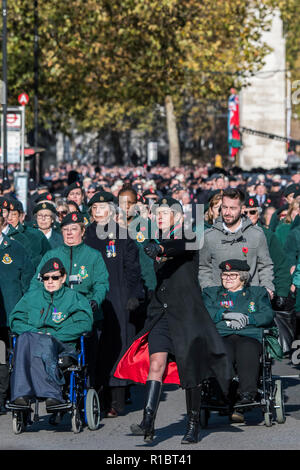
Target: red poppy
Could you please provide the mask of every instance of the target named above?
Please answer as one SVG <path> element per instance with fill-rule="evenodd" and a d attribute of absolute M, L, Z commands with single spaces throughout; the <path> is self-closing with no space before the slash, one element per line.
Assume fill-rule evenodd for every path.
<path fill-rule="evenodd" d="M 247 247 L 243 247 L 242 250 L 243 253 L 246 254 L 248 253 L 248 248 Z"/>
<path fill-rule="evenodd" d="M 72 219 L 73 221 L 77 221 L 77 215 L 76 214 L 72 214 Z"/>
<path fill-rule="evenodd" d="M 59 269 L 59 267 L 58 263 L 54 262 L 53 267 L 54 265 L 54 269 L 57 269 L 55 270 Z"/>

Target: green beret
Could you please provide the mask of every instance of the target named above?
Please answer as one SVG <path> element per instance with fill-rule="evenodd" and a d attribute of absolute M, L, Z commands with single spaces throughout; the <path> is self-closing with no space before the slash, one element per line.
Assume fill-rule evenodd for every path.
<path fill-rule="evenodd" d="M 54 198 L 52 194 L 48 192 L 45 192 L 41 194 L 33 201 L 37 204 L 43 201 L 53 201 Z"/>
<path fill-rule="evenodd" d="M 41 210 L 45 210 L 45 209 L 49 210 L 54 214 L 56 215 L 57 213 L 55 206 L 52 203 L 48 202 L 44 201 L 46 202 L 42 202 L 36 205 L 33 210 L 33 215 Z"/>
<path fill-rule="evenodd" d="M 47 273 L 47 272 L 56 271 L 60 271 L 63 269 L 65 270 L 64 266 L 60 259 L 54 257 L 50 259 L 42 266 L 42 267 L 40 271 L 40 275 L 43 275 Z"/>
<path fill-rule="evenodd" d="M 88 205 L 89 206 L 93 205 L 95 203 L 114 202 L 114 197 L 112 193 L 105 191 L 100 191 L 96 193 L 95 193 L 93 197 L 89 200 Z"/>
<path fill-rule="evenodd" d="M 222 261 L 224 262 L 220 263 L 219 268 L 223 271 L 229 271 L 227 272 L 234 271 L 248 271 L 250 270 L 250 266 L 248 264 L 245 260 L 233 259 L 229 259 L 231 260 Z"/>
<path fill-rule="evenodd" d="M 9 209 L 10 203 L 10 199 L 2 196 L 0 198 L 0 206 L 4 209 L 11 210 Z"/>
<path fill-rule="evenodd" d="M 70 224 L 79 223 L 85 223 L 84 217 L 82 213 L 78 212 L 72 212 L 68 214 L 63 218 L 60 226 L 62 227 Z"/>
<path fill-rule="evenodd" d="M 158 207 L 165 206 L 169 207 L 176 212 L 183 212 L 182 206 L 180 202 L 177 200 L 169 196 L 165 196 L 158 200 L 158 202 L 154 204 L 156 208 Z"/>
<path fill-rule="evenodd" d="M 79 181 L 75 181 L 75 182 L 68 186 L 64 191 L 64 196 L 67 197 L 70 192 L 74 189 L 78 189 L 78 188 L 82 190 L 82 186 L 80 182 Z"/>

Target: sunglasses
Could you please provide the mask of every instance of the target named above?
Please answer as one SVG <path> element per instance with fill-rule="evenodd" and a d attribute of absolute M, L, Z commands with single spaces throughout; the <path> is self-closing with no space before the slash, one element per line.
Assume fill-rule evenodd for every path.
<path fill-rule="evenodd" d="M 253 209 L 254 210 L 245 210 L 245 213 L 248 214 L 253 215 L 257 214 L 257 210 Z"/>
<path fill-rule="evenodd" d="M 57 211 L 57 214 L 63 216 L 67 215 L 68 211 Z"/>
<path fill-rule="evenodd" d="M 59 280 L 62 276 L 60 275 L 44 275 L 46 276 L 42 276 L 42 280 L 45 281 L 49 281 L 47 280 L 51 279 L 55 281 Z"/>

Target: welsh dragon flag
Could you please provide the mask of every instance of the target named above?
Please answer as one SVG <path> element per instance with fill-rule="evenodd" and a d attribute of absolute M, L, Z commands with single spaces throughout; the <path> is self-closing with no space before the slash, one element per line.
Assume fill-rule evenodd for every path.
<path fill-rule="evenodd" d="M 228 101 L 228 136 L 229 152 L 229 156 L 235 157 L 241 145 L 239 129 L 239 98 L 234 89 L 231 89 L 231 94 Z"/>

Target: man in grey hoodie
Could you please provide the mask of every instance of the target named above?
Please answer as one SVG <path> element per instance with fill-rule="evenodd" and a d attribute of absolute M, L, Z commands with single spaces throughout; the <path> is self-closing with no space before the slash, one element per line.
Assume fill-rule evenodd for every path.
<path fill-rule="evenodd" d="M 199 262 L 199 281 L 201 288 L 216 286 L 221 284 L 219 264 L 224 261 L 230 259 L 239 259 L 247 261 L 250 268 L 251 279 L 250 284 L 253 286 L 262 286 L 266 288 L 272 299 L 275 288 L 273 282 L 274 277 L 273 270 L 273 263 L 270 256 L 266 238 L 262 229 L 252 224 L 250 219 L 242 214 L 242 208 L 245 197 L 243 193 L 238 189 L 229 188 L 223 192 L 222 201 L 221 216 L 217 218 L 213 226 L 204 232 L 204 244 L 200 251 Z"/>

